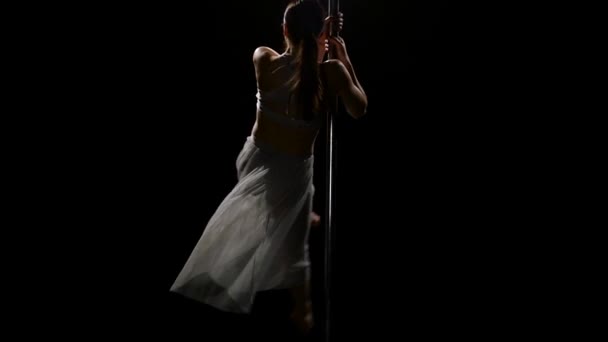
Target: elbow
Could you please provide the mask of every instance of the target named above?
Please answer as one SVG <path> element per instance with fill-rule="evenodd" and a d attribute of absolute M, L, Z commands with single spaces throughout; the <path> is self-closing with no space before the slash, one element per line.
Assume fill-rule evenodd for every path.
<path fill-rule="evenodd" d="M 368 103 L 367 105 L 367 100 L 364 100 L 352 114 L 355 119 L 360 119 L 366 115 L 367 113 L 367 109 Z"/>
<path fill-rule="evenodd" d="M 365 108 L 361 109 L 361 110 L 354 113 L 353 112 L 353 117 L 358 120 L 359 119 L 363 118 L 367 113 L 367 109 Z"/>
<path fill-rule="evenodd" d="M 345 108 L 347 112 L 351 117 L 355 119 L 359 119 L 365 116 L 367 112 L 368 103 L 366 96 L 361 96 L 357 98 L 345 98 Z"/>
<path fill-rule="evenodd" d="M 360 119 L 365 116 L 367 112 L 366 108 L 361 108 L 363 109 L 349 111 L 350 116 L 357 120 Z"/>

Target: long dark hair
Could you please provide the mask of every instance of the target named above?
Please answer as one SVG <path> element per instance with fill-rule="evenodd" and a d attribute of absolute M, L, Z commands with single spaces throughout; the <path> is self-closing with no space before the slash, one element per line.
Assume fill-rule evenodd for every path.
<path fill-rule="evenodd" d="M 299 47 L 291 50 L 297 51 L 294 57 L 296 68 L 296 72 L 291 81 L 292 89 L 295 93 L 298 107 L 302 109 L 302 115 L 305 120 L 312 120 L 314 113 L 322 110 L 323 96 L 323 86 L 320 76 L 320 70 L 318 62 L 319 49 L 317 40 L 323 28 L 323 24 L 325 16 L 323 9 L 317 1 L 313 0 L 299 0 L 291 3 L 287 6 L 284 17 L 287 33 L 288 43 L 293 47 Z"/>

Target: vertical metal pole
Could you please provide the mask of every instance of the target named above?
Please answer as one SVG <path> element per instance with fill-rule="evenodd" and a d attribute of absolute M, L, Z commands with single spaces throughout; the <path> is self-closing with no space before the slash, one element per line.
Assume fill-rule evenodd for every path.
<path fill-rule="evenodd" d="M 337 139 L 335 126 L 339 103 L 336 97 L 329 107 L 327 118 L 327 125 L 326 166 L 326 230 L 325 253 L 325 288 L 326 310 L 326 321 L 325 332 L 326 342 L 330 342 L 332 330 L 331 322 L 332 318 L 332 293 L 331 289 L 332 261 L 332 255 L 335 237 L 335 218 L 334 214 L 335 202 L 335 190 L 334 175 L 336 171 L 336 164 L 335 151 Z M 328 0 L 328 11 L 330 16 L 337 16 L 339 12 L 339 0 Z M 339 34 L 333 24 L 330 30 L 330 36 L 336 36 Z M 329 51 L 328 58 L 333 58 L 332 48 Z"/>

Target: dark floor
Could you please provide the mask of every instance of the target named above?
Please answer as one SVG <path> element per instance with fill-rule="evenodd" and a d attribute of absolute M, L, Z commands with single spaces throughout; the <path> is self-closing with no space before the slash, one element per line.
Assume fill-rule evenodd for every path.
<path fill-rule="evenodd" d="M 169 295 L 169 312 L 175 313 L 171 320 L 171 330 L 187 336 L 193 336 L 200 335 L 202 339 L 208 341 L 220 339 L 226 341 L 249 339 L 268 341 L 323 341 L 322 329 L 315 327 L 308 335 L 304 336 L 295 327 L 289 317 L 291 305 L 291 300 L 287 290 L 263 291 L 257 295 L 251 314 L 241 314 L 227 313 L 216 309 L 205 304 L 199 303 L 173 293 Z"/>

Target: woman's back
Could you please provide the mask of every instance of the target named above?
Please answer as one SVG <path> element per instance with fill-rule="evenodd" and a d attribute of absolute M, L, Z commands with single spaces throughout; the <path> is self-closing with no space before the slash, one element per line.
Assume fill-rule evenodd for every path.
<path fill-rule="evenodd" d="M 258 89 L 256 121 L 252 131 L 252 135 L 256 141 L 272 146 L 275 150 L 290 154 L 305 156 L 313 153 L 315 141 L 326 114 L 325 109 L 328 99 L 338 96 L 343 100 L 347 112 L 355 118 L 364 116 L 367 105 L 367 99 L 355 76 L 347 56 L 344 62 L 337 59 L 325 61 L 319 65 L 321 87 L 324 91 L 322 97 L 326 100 L 313 115 L 310 121 L 304 118 L 306 114 L 296 100 L 295 93 L 291 88 L 291 81 L 296 69 L 293 57 L 288 53 L 280 54 L 267 47 L 258 47 L 254 53 L 253 59 L 255 68 Z"/>
<path fill-rule="evenodd" d="M 284 14 L 283 33 L 287 47 L 285 53 L 281 54 L 267 47 L 258 47 L 253 55 L 258 91 L 258 102 L 256 120 L 252 133 L 253 140 L 267 145 L 280 152 L 297 155 L 307 156 L 313 154 L 315 140 L 325 115 L 326 100 L 336 95 L 342 99 L 348 113 L 355 117 L 364 115 L 367 104 L 367 98 L 356 78 L 342 39 L 335 37 L 329 37 L 330 26 L 338 24 L 337 33 L 342 29 L 342 17 L 324 17 L 323 10 L 316 1 L 296 1 L 289 4 Z M 330 45 L 336 53 L 337 59 L 321 63 Z"/>
<path fill-rule="evenodd" d="M 297 72 L 294 57 L 288 53 L 280 54 L 269 48 L 259 47 L 254 54 L 254 63 L 256 71 L 257 87 L 257 110 L 256 121 L 252 133 L 256 141 L 269 145 L 275 149 L 285 153 L 304 156 L 312 154 L 314 143 L 320 127 L 325 116 L 323 110 L 313 113 L 313 120 L 306 120 L 304 112 L 296 100 L 296 94 L 291 88 L 291 80 Z"/>

